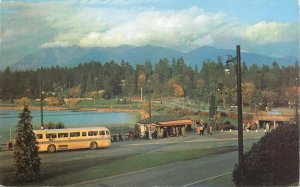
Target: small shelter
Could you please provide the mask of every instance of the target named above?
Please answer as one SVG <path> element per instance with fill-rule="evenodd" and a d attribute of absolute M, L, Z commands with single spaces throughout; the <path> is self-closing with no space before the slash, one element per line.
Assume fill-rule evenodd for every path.
<path fill-rule="evenodd" d="M 280 112 L 274 111 L 270 112 L 261 112 L 255 115 L 253 120 L 258 124 L 260 128 L 264 127 L 264 125 L 269 124 L 270 126 L 270 128 L 276 128 L 276 124 L 279 125 L 292 122 L 294 118 L 294 115 L 288 114 L 284 114 Z"/>
<path fill-rule="evenodd" d="M 181 136 L 185 136 L 186 134 L 186 129 L 188 125 L 190 125 L 194 124 L 194 121 L 189 119 L 183 119 L 179 120 L 175 120 L 169 121 L 157 122 L 158 133 L 158 137 L 164 137 Z"/>
<path fill-rule="evenodd" d="M 175 136 L 185 136 L 186 128 L 191 125 L 194 124 L 194 121 L 189 119 L 183 118 L 181 118 L 177 116 L 152 116 L 151 123 L 149 118 L 147 118 L 136 123 L 135 127 L 138 137 L 143 138 L 146 136 L 153 136 L 156 138 L 168 137 Z"/>

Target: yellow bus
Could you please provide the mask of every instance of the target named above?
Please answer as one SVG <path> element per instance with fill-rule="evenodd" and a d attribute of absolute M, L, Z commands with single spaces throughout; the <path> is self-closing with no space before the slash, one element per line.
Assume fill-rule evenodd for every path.
<path fill-rule="evenodd" d="M 47 151 L 51 153 L 61 150 L 78 149 L 85 148 L 89 148 L 93 150 L 100 148 L 109 147 L 111 144 L 111 137 L 110 132 L 107 128 L 103 127 L 88 127 L 84 128 L 75 128 L 55 129 L 33 130 L 36 137 L 36 140 L 38 143 L 39 152 Z"/>

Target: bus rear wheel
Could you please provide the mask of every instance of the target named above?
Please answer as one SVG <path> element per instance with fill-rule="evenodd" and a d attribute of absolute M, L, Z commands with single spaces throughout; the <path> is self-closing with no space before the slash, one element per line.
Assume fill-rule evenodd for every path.
<path fill-rule="evenodd" d="M 48 146 L 47 150 L 49 153 L 53 153 L 56 152 L 56 148 L 55 145 L 52 144 Z"/>
<path fill-rule="evenodd" d="M 93 150 L 97 149 L 98 147 L 97 143 L 95 142 L 91 142 L 90 145 L 90 149 Z"/>

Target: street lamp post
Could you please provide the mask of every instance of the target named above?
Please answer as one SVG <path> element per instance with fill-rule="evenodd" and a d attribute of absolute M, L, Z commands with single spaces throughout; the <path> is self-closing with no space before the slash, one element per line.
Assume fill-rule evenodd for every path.
<path fill-rule="evenodd" d="M 43 118 L 43 96 L 42 85 L 42 81 L 40 84 L 40 104 L 41 118 L 41 128 L 44 129 Z"/>
<path fill-rule="evenodd" d="M 149 106 L 149 120 L 150 120 L 149 122 L 150 126 L 152 122 L 151 115 L 151 102 L 150 87 L 150 78 L 148 81 L 148 92 Z M 151 140 L 150 128 L 149 126 L 148 137 L 149 135 L 149 140 Z"/>
<path fill-rule="evenodd" d="M 239 161 L 239 165 L 243 171 L 244 160 L 243 157 L 243 129 L 242 120 L 243 116 L 242 109 L 242 98 L 241 79 L 242 75 L 241 74 L 241 64 L 240 49 L 240 45 L 237 45 L 236 48 L 236 57 L 232 58 L 234 57 L 229 56 L 226 62 L 226 67 L 225 71 L 229 73 L 229 63 L 231 63 L 231 62 L 235 64 L 237 79 L 237 93 L 238 111 L 238 143 Z"/>
<path fill-rule="evenodd" d="M 298 77 L 296 77 L 295 81 L 296 79 L 296 95 L 295 110 L 295 121 L 296 125 L 299 125 L 299 120 L 298 107 L 299 103 L 298 88 L 299 82 L 298 81 Z"/>

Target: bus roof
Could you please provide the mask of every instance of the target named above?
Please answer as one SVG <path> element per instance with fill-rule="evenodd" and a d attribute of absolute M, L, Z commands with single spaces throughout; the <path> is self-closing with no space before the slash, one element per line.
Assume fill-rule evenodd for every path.
<path fill-rule="evenodd" d="M 108 128 L 104 127 L 82 127 L 80 128 L 71 128 L 55 129 L 46 129 L 32 130 L 36 133 L 40 133 L 45 132 L 49 133 L 54 132 L 64 132 L 69 131 L 67 132 L 74 131 L 80 131 L 87 130 L 85 131 L 94 130 L 108 130 Z"/>

